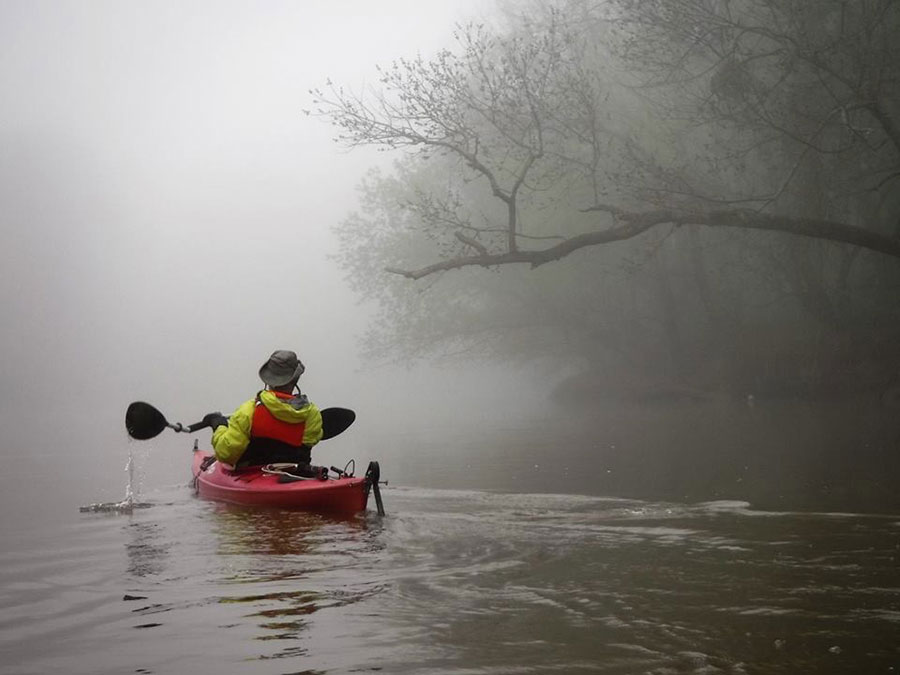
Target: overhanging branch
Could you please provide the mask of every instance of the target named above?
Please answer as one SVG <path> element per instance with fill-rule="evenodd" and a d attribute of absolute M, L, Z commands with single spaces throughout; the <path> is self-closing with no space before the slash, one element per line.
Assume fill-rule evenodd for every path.
<path fill-rule="evenodd" d="M 419 279 L 439 272 L 473 266 L 488 267 L 510 264 L 524 263 L 536 267 L 565 257 L 579 249 L 631 239 L 659 225 L 697 225 L 773 231 L 860 247 L 900 259 L 900 238 L 891 237 L 843 223 L 828 220 L 796 218 L 765 214 L 750 210 L 735 210 L 700 212 L 687 212 L 667 209 L 643 212 L 629 212 L 610 205 L 598 205 L 585 210 L 608 213 L 614 216 L 618 224 L 612 227 L 571 237 L 549 248 L 540 250 L 518 250 L 493 254 L 479 250 L 479 255 L 451 258 L 412 271 L 386 267 L 386 271 L 412 279 Z"/>

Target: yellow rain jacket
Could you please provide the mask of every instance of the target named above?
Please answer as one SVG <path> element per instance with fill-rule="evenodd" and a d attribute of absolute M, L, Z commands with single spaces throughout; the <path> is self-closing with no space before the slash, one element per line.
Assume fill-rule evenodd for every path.
<path fill-rule="evenodd" d="M 218 461 L 232 465 L 236 464 L 249 445 L 252 434 L 252 424 L 258 399 L 276 419 L 288 423 L 305 425 L 302 440 L 303 445 L 313 446 L 323 437 L 322 418 L 318 408 L 303 397 L 300 402 L 302 406 L 296 407 L 297 399 L 280 399 L 273 391 L 263 390 L 257 397 L 241 404 L 229 419 L 228 425 L 220 425 L 213 431 L 212 442 L 215 456 Z"/>

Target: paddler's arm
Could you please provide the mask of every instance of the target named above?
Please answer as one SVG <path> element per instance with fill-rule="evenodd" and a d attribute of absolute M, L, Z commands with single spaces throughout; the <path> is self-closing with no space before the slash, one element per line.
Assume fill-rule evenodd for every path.
<path fill-rule="evenodd" d="M 232 465 L 236 464 L 248 446 L 250 439 L 250 432 L 255 399 L 251 399 L 240 406 L 229 418 L 227 425 L 220 425 L 213 431 L 212 444 L 216 459 L 221 462 Z"/>
<path fill-rule="evenodd" d="M 309 403 L 302 411 L 307 413 L 302 443 L 307 446 L 312 446 L 319 442 L 323 435 L 323 426 L 321 413 L 315 404 Z"/>

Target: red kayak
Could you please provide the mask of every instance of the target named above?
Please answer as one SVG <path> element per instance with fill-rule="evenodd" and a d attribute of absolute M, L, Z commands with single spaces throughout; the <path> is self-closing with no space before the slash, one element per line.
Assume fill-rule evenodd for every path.
<path fill-rule="evenodd" d="M 339 513 L 355 513 L 365 511 L 370 490 L 375 492 L 379 513 L 383 514 L 378 484 L 378 462 L 371 462 L 365 477 L 354 477 L 339 471 L 338 477 L 318 478 L 304 478 L 291 474 L 285 465 L 269 465 L 231 469 L 214 460 L 211 453 L 197 450 L 193 453 L 192 472 L 194 477 L 193 485 L 197 494 L 207 499 L 249 505 L 275 506 L 313 511 Z"/>

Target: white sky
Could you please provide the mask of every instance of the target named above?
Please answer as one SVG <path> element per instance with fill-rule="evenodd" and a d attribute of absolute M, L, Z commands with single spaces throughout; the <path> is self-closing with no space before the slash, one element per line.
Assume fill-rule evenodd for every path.
<path fill-rule="evenodd" d="M 330 230 L 353 206 L 358 178 L 375 160 L 374 152 L 342 150 L 331 141 L 334 131 L 323 120 L 301 114 L 311 103 L 308 91 L 328 78 L 357 87 L 375 78 L 373 65 L 449 45 L 454 24 L 490 12 L 494 0 L 229 2 L 137 1 L 9 2 L 0 3 L 0 288 L 0 420 L 5 430 L 2 451 L 13 455 L 34 439 L 48 446 L 92 430 L 113 428 L 119 442 L 124 408 L 131 399 L 150 400 L 173 418 L 188 421 L 214 408 L 228 412 L 256 389 L 258 364 L 275 348 L 295 348 L 307 365 L 305 387 L 321 405 L 353 405 L 359 393 L 355 339 L 362 328 L 361 310 L 328 255 L 334 251 Z"/>

